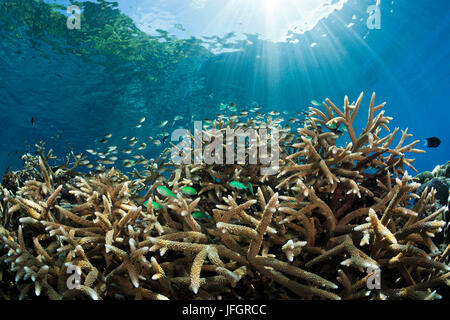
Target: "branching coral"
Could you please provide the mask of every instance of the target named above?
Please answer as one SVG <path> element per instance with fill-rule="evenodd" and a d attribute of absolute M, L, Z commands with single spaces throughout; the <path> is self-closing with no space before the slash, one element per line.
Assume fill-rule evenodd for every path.
<path fill-rule="evenodd" d="M 367 123 L 358 137 L 354 123 L 363 99 L 362 93 L 352 106 L 346 96 L 342 110 L 327 99 L 323 111 L 313 107 L 301 128 L 294 133 L 283 130 L 278 143 L 279 170 L 277 175 L 258 175 L 268 163 L 248 164 L 250 155 L 246 154 L 244 163 L 223 165 L 218 163 L 171 164 L 167 160 L 167 150 L 157 162 L 160 168 L 142 173 L 134 169 L 133 180 L 115 169 L 86 174 L 77 173 L 66 166 L 51 169 L 42 149 L 36 160 L 38 173 L 14 190 L 2 190 L 0 241 L 4 248 L 2 272 L 13 284 L 0 288 L 2 297 L 29 298 L 43 294 L 52 299 L 184 299 L 188 298 L 211 299 L 285 298 L 322 299 L 435 299 L 440 297 L 437 290 L 450 283 L 449 247 L 438 247 L 432 240 L 447 225 L 441 218 L 447 207 L 435 208 L 435 189 L 426 189 L 416 195 L 419 184 L 410 177 L 404 166 L 415 170 L 406 154 L 423 152 L 414 148 L 418 141 L 403 145 L 410 135 L 404 130 L 396 147 L 391 147 L 399 129 L 381 137 L 391 118 L 384 116 L 384 103 L 375 107 L 375 94 L 371 98 Z M 242 121 L 220 119 L 213 122 L 213 132 L 203 128 L 203 134 L 211 137 L 232 128 L 280 127 L 277 118 L 262 116 Z M 337 146 L 340 129 L 347 130 L 349 141 L 343 146 Z M 222 143 L 216 150 L 226 151 L 227 143 Z M 81 283 L 71 282 L 77 274 Z M 198 189 L 185 193 L 186 187 Z M 74 157 L 82 165 L 83 157 Z M 380 287 L 371 285 L 374 278 Z M 201 210 L 204 216 L 195 216 Z"/>

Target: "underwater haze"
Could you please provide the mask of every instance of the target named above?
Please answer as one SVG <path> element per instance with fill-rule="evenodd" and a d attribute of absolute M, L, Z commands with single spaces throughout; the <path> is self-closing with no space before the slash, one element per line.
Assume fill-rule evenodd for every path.
<path fill-rule="evenodd" d="M 1 89 L 0 170 L 17 170 L 21 165 L 20 156 L 27 152 L 33 153 L 36 144 L 43 140 L 59 157 L 70 151 L 77 153 L 90 149 L 100 152 L 111 146 L 126 147 L 127 140 L 122 140 L 122 136 L 159 140 L 177 127 L 192 128 L 192 120 L 211 119 L 217 114 L 221 103 L 236 103 L 242 110 L 257 105 L 268 111 L 275 110 L 293 115 L 307 109 L 313 100 L 321 102 L 326 98 L 341 103 L 346 94 L 352 102 L 364 91 L 363 112 L 367 112 L 370 94 L 376 92 L 378 102 L 387 101 L 386 114 L 393 117 L 391 127 L 408 128 L 414 139 L 439 138 L 442 143 L 438 148 L 428 148 L 421 142 L 426 154 L 417 154 L 414 165 L 419 171 L 430 170 L 449 159 L 449 110 L 448 101 L 450 65 L 449 61 L 450 3 L 444 0 L 426 1 L 349 0 L 337 1 L 257 1 L 177 0 L 157 1 L 141 0 L 109 2 L 105 1 L 67 1 L 1 0 L 0 5 L 0 83 Z M 68 29 L 67 22 L 71 15 L 65 11 L 70 4 L 79 6 L 81 10 L 80 28 Z M 147 158 L 156 157 L 168 143 L 167 139 L 160 144 L 150 142 L 143 153 Z M 370 6 L 378 6 L 379 22 L 367 12 Z M 147 118 L 140 128 L 136 127 L 142 117 Z M 107 142 L 101 142 L 108 133 L 113 135 Z"/>

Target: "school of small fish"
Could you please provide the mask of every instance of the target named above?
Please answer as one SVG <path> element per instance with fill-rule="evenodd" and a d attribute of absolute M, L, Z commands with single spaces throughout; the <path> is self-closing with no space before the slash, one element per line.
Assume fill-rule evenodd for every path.
<path fill-rule="evenodd" d="M 147 136 L 130 136 L 124 135 L 115 139 L 113 133 L 107 133 L 95 143 L 94 147 L 86 149 L 87 155 L 80 155 L 82 158 L 80 164 L 90 169 L 94 169 L 102 172 L 111 166 L 121 166 L 125 168 L 132 168 L 139 165 L 144 166 L 146 170 L 158 170 L 155 160 L 148 155 L 161 154 L 160 148 L 170 148 L 169 141 L 170 133 L 166 131 L 160 131 L 159 133 Z M 218 107 L 218 111 L 214 120 L 207 118 L 202 119 L 203 130 L 208 130 L 214 126 L 220 121 L 232 121 L 236 127 L 253 128 L 266 127 L 266 122 L 279 128 L 286 137 L 285 141 L 292 141 L 294 136 L 292 131 L 304 125 L 304 117 L 310 113 L 306 110 L 301 112 L 275 111 L 262 112 L 263 107 L 254 102 L 251 108 L 240 107 L 234 103 L 221 103 Z M 160 130 L 170 127 L 169 131 L 177 122 L 179 127 L 185 125 L 188 129 L 196 119 L 195 114 L 190 117 L 190 122 L 183 115 L 176 115 L 172 121 L 164 120 L 153 126 L 149 125 L 151 131 Z M 324 123 L 320 130 L 328 130 L 334 133 L 334 138 L 340 137 L 347 129 L 344 124 Z M 135 127 L 145 132 L 144 124 L 150 122 L 143 115 L 136 123 Z M 229 185 L 237 189 L 245 189 L 249 187 L 235 181 Z M 194 194 L 195 190 L 185 187 L 182 192 L 189 195 Z M 309 102 L 314 106 L 321 106 L 321 103 L 315 100 Z M 88 155 L 95 158 L 92 160 L 88 159 Z M 310 139 L 307 135 L 305 138 Z"/>

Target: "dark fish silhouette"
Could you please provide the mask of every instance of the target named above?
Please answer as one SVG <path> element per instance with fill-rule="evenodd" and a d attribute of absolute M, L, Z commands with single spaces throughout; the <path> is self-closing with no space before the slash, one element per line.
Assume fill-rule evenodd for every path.
<path fill-rule="evenodd" d="M 430 148 L 435 148 L 439 146 L 441 142 L 442 141 L 438 138 L 436 137 L 432 137 L 430 138 L 426 138 L 426 142 L 425 145 Z"/>
<path fill-rule="evenodd" d="M 33 118 L 32 116 L 31 121 L 32 126 L 33 126 L 35 121 L 34 116 Z"/>

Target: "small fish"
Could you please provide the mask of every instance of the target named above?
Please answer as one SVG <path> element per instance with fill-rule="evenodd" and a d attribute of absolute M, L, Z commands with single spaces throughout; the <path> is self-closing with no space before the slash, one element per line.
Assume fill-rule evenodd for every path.
<path fill-rule="evenodd" d="M 168 136 L 166 136 L 162 138 L 162 143 L 165 143 L 168 138 Z"/>
<path fill-rule="evenodd" d="M 110 165 L 110 164 L 114 164 L 114 161 L 109 160 L 105 159 L 101 159 L 103 160 L 96 160 L 98 163 Z"/>
<path fill-rule="evenodd" d="M 340 137 L 340 135 L 338 134 L 336 134 L 329 137 L 332 139 L 336 139 Z"/>
<path fill-rule="evenodd" d="M 103 172 L 104 170 L 105 172 L 105 167 L 101 165 L 97 165 L 95 168 L 95 170 Z"/>
<path fill-rule="evenodd" d="M 155 140 L 154 139 L 153 144 L 159 146 L 161 145 L 161 141 L 159 140 Z"/>
<path fill-rule="evenodd" d="M 194 188 L 186 186 L 181 189 L 181 192 L 188 195 L 193 195 L 197 194 L 197 192 Z"/>
<path fill-rule="evenodd" d="M 153 209 L 159 209 L 163 207 L 158 203 L 154 201 L 152 201 L 152 205 Z M 144 202 L 143 204 L 146 208 L 148 206 L 148 200 Z"/>
<path fill-rule="evenodd" d="M 141 128 L 142 126 L 142 124 L 138 124 L 137 126 L 136 124 L 136 128 Z"/>
<path fill-rule="evenodd" d="M 164 186 L 160 186 L 156 188 L 157 192 L 162 195 L 167 197 L 171 196 L 170 197 L 176 198 L 175 194 L 166 187 Z"/>
<path fill-rule="evenodd" d="M 133 166 L 134 164 L 132 163 L 128 160 L 124 160 L 122 163 L 122 164 L 125 168 L 129 168 Z"/>
<path fill-rule="evenodd" d="M 142 117 L 139 122 L 139 123 L 143 123 L 146 119 L 145 117 Z"/>
<path fill-rule="evenodd" d="M 174 121 L 182 120 L 183 118 L 183 116 L 175 116 Z"/>
<path fill-rule="evenodd" d="M 167 126 L 168 120 L 164 120 L 166 121 L 162 121 L 159 123 L 159 127 L 161 128 L 165 126 L 166 124 Z"/>
<path fill-rule="evenodd" d="M 315 106 L 321 106 L 321 105 L 318 101 L 314 100 L 311 100 L 311 104 L 313 104 Z"/>
<path fill-rule="evenodd" d="M 107 134 L 103 137 L 107 138 L 111 138 L 112 136 L 112 134 L 110 133 Z"/>
<path fill-rule="evenodd" d="M 143 165 L 148 164 L 148 159 L 147 161 L 144 157 L 143 159 L 141 159 L 135 163 L 138 164 L 145 164 Z"/>
<path fill-rule="evenodd" d="M 192 215 L 195 219 L 211 219 L 213 218 L 209 215 L 205 213 L 201 212 L 193 212 Z"/>
<path fill-rule="evenodd" d="M 436 148 L 440 145 L 441 141 L 439 138 L 435 137 L 430 137 L 432 138 L 426 138 L 426 140 L 425 145 L 430 148 Z"/>
<path fill-rule="evenodd" d="M 142 143 L 138 148 L 138 150 L 143 150 L 147 147 L 146 143 Z"/>
<path fill-rule="evenodd" d="M 228 184 L 234 188 L 239 189 L 247 189 L 247 188 L 243 183 L 236 181 L 232 181 Z"/>
<path fill-rule="evenodd" d="M 32 117 L 30 123 L 31 121 L 32 126 L 34 126 L 35 121 L 34 117 Z"/>
<path fill-rule="evenodd" d="M 122 153 L 131 154 L 132 153 L 132 149 L 130 148 L 126 148 L 121 151 Z"/>
<path fill-rule="evenodd" d="M 330 123 L 328 124 L 329 123 L 326 124 L 327 128 L 332 129 L 336 129 L 337 127 L 336 123 Z"/>
<path fill-rule="evenodd" d="M 347 126 L 342 124 L 342 126 L 341 127 L 344 132 L 347 132 L 348 130 Z"/>
<path fill-rule="evenodd" d="M 98 142 L 102 143 L 106 143 L 107 141 L 107 139 L 103 139 Z"/>
<path fill-rule="evenodd" d="M 249 181 L 248 186 L 248 187 L 252 195 L 254 195 L 253 187 L 251 183 Z"/>

